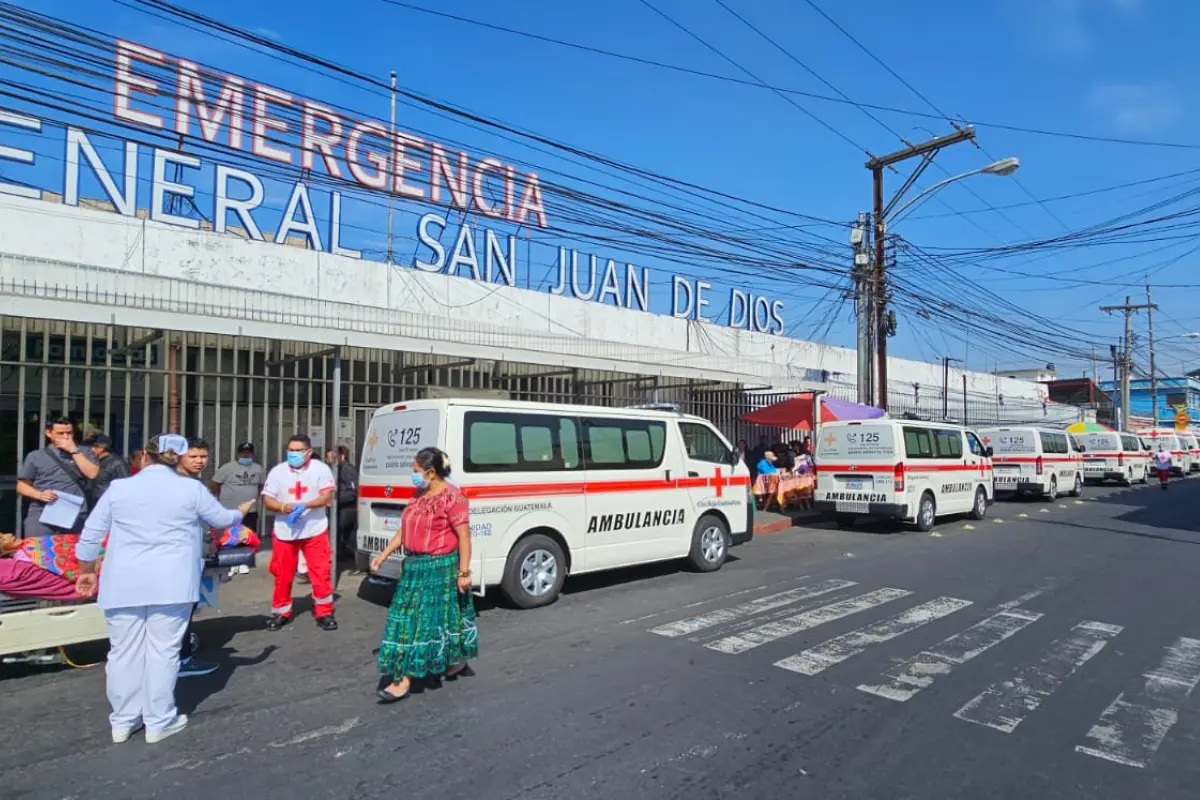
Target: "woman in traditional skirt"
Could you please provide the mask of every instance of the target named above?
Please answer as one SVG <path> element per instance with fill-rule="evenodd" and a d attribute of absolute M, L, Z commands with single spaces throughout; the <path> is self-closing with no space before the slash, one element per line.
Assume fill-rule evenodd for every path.
<path fill-rule="evenodd" d="M 449 481 L 449 458 L 437 448 L 424 448 L 414 457 L 412 482 L 417 492 L 403 513 L 400 528 L 381 554 L 372 561 L 372 569 L 377 572 L 392 553 L 403 547 L 405 555 L 402 571 L 389 611 L 388 619 L 379 654 L 378 671 L 392 680 L 376 693 L 382 703 L 396 703 L 409 695 L 413 679 L 431 676 L 453 679 L 469 672 L 468 659 L 478 656 L 476 620 L 471 591 L 470 559 L 471 555 L 468 504 L 461 490 Z"/>

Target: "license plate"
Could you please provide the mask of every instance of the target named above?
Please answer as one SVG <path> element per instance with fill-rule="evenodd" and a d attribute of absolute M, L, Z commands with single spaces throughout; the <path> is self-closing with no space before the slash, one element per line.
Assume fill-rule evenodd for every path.
<path fill-rule="evenodd" d="M 835 502 L 835 510 L 840 513 L 853 513 L 864 514 L 868 513 L 868 503 L 864 502 L 842 501 Z"/>
<path fill-rule="evenodd" d="M 863 490 L 863 480 L 847 480 L 846 485 L 847 490 Z"/>
<path fill-rule="evenodd" d="M 1016 483 L 1018 477 L 1011 475 L 997 475 L 995 478 L 995 482 L 1001 484 L 1005 484 Z"/>

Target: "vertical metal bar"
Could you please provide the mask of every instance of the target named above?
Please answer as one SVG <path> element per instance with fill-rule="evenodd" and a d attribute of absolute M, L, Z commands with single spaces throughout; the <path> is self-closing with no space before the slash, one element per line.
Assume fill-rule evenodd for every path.
<path fill-rule="evenodd" d="M 189 334 L 185 332 L 180 332 L 179 336 L 181 344 L 174 350 L 177 354 L 172 377 L 172 385 L 175 390 L 177 398 L 179 419 L 179 429 L 181 433 L 188 430 L 187 417 L 187 369 L 189 350 Z M 196 430 L 195 435 L 199 437 L 204 436 L 202 431 Z"/>
<path fill-rule="evenodd" d="M 130 454 L 130 431 L 132 407 L 133 380 L 132 365 L 132 354 L 129 350 L 125 350 L 124 357 L 124 385 L 123 416 L 122 420 L 123 424 L 122 446 L 124 454 Z M 123 340 L 127 343 L 129 334 L 129 327 L 122 327 L 124 334 Z M 145 446 L 146 432 L 143 427 L 141 446 Z"/>
<path fill-rule="evenodd" d="M 42 352 L 42 364 L 39 407 L 39 422 L 42 429 L 50 421 L 48 416 L 49 372 L 50 334 L 50 324 L 49 320 L 43 320 L 41 324 L 43 345 Z"/>
<path fill-rule="evenodd" d="M 197 368 L 194 373 L 196 378 L 197 428 L 197 435 L 207 438 L 204 425 L 205 413 L 206 388 L 205 384 L 206 362 L 206 346 L 207 334 L 201 333 L 198 337 L 197 354 Z M 212 461 L 214 467 L 218 467 L 222 464 L 220 443 L 215 431 L 209 445 L 213 448 Z"/>
<path fill-rule="evenodd" d="M 331 551 L 331 566 L 332 586 L 336 589 L 338 581 L 338 543 L 337 539 L 338 497 L 335 471 L 335 489 L 331 506 L 331 517 L 329 527 L 329 531 Z M 333 355 L 333 383 L 332 390 L 333 420 L 333 436 L 336 436 L 340 418 L 342 364 L 340 347 L 335 347 Z M 338 465 L 335 463 L 333 467 L 336 471 Z"/>
<path fill-rule="evenodd" d="M 164 409 L 163 428 L 169 432 L 183 434 L 177 427 L 177 396 L 174 391 L 172 383 L 172 374 L 176 357 L 171 341 L 173 332 L 164 330 L 162 350 L 164 357 L 162 361 L 162 394 Z"/>
<path fill-rule="evenodd" d="M 262 401 L 262 437 L 264 441 L 267 441 L 270 434 L 269 426 L 270 378 L 268 377 L 270 371 L 266 364 L 270 357 L 270 350 L 271 342 L 264 340 L 263 345 L 263 367 L 261 379 L 262 389 L 263 394 Z M 282 451 L 283 447 L 277 447 L 276 452 Z"/>
<path fill-rule="evenodd" d="M 223 440 L 222 431 L 222 392 L 223 388 L 222 381 L 223 360 L 225 337 L 217 336 L 215 344 L 214 373 L 215 390 L 214 401 L 214 412 L 216 421 L 214 429 L 214 440 L 219 441 Z M 229 448 L 230 458 L 236 456 L 235 448 L 237 444 L 231 442 Z M 218 456 L 218 467 L 221 460 Z"/>
<path fill-rule="evenodd" d="M 93 325 L 89 323 L 85 325 L 84 381 L 83 390 L 84 394 L 83 405 L 84 434 L 86 437 L 86 426 L 90 422 L 92 377 L 93 355 Z M 99 429 L 106 432 L 106 427 L 102 424 Z"/>
<path fill-rule="evenodd" d="M 231 395 L 231 412 L 229 433 L 230 437 L 230 452 L 236 452 L 237 442 L 237 410 L 240 402 L 239 389 L 241 385 L 239 377 L 239 366 L 238 353 L 239 337 L 233 337 L 231 348 L 232 361 L 231 368 L 231 380 L 232 384 Z M 265 453 L 265 443 L 260 443 L 260 452 Z"/>
<path fill-rule="evenodd" d="M 306 415 L 305 424 L 303 430 L 311 433 L 313 412 L 315 364 L 311 357 L 306 362 L 307 383 L 306 390 Z M 297 421 L 297 428 L 299 431 L 299 421 Z"/>
<path fill-rule="evenodd" d="M 71 324 L 69 323 L 63 325 L 64 334 L 63 347 L 63 378 L 62 401 L 62 416 L 70 416 L 71 409 L 70 392 L 70 382 L 71 372 L 70 368 L 71 358 L 70 348 L 71 342 Z"/>
<path fill-rule="evenodd" d="M 147 440 L 158 433 L 150 431 L 150 409 L 152 390 L 152 356 L 154 344 L 146 343 L 143 347 L 143 370 L 142 374 L 143 400 L 143 442 Z M 158 347 L 165 352 L 165 337 Z M 135 329 L 134 334 L 139 333 Z"/>
<path fill-rule="evenodd" d="M 104 382 L 104 406 L 103 416 L 105 432 L 111 436 L 112 416 L 112 387 L 113 367 L 111 354 L 113 345 L 114 326 L 108 324 L 105 328 L 105 359 Z M 128 448 L 122 445 L 121 455 L 128 457 Z"/>
<path fill-rule="evenodd" d="M 278 393 L 277 405 L 276 436 L 281 446 L 285 436 L 290 436 L 293 431 L 285 431 L 284 426 L 284 394 L 286 365 L 281 364 L 277 367 L 278 375 L 274 382 Z M 282 347 L 277 344 L 277 352 L 282 356 Z M 296 368 L 296 362 L 292 362 L 293 372 Z"/>
<path fill-rule="evenodd" d="M 18 394 L 17 405 L 17 424 L 16 428 L 17 448 L 17 461 L 18 467 L 23 464 L 25 456 L 24 444 L 26 413 L 27 368 L 26 364 L 27 348 L 27 334 L 28 320 L 22 316 L 20 320 L 19 337 L 18 373 L 17 390 Z M 22 504 L 18 497 L 15 510 L 16 521 L 13 528 L 18 538 L 23 537 L 23 521 L 21 511 Z"/>

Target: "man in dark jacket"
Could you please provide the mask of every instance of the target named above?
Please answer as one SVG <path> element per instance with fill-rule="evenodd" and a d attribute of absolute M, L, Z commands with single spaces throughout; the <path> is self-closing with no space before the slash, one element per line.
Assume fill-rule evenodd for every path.
<path fill-rule="evenodd" d="M 347 446 L 341 445 L 334 450 L 328 451 L 326 455 L 328 464 L 334 472 L 337 486 L 337 518 L 336 522 L 339 547 L 342 555 L 353 557 L 356 549 L 357 517 L 357 467 L 349 461 L 350 452 Z"/>
<path fill-rule="evenodd" d="M 108 488 L 112 481 L 130 476 L 129 466 L 122 457 L 112 452 L 113 442 L 107 435 L 100 433 L 92 436 L 84 444 L 89 447 L 99 463 L 99 473 L 93 481 L 93 499 L 97 500 Z"/>

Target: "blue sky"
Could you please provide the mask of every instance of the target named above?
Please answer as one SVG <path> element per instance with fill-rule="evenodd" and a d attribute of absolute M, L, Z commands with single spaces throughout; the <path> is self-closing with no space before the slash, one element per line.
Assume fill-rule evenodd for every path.
<path fill-rule="evenodd" d="M 404 87 L 637 166 L 755 201 L 832 220 L 848 221 L 871 204 L 870 178 L 860 146 L 880 155 L 903 146 L 895 135 L 855 106 L 793 96 L 818 122 L 770 90 L 666 71 L 464 25 L 373 0 L 343 0 L 334 6 L 309 0 L 205 0 L 203 13 L 383 78 L 394 69 Z M 866 0 L 849 6 L 818 0 L 817 4 L 937 107 L 962 119 L 1106 137 L 1191 143 L 1198 111 L 1188 77 L 1198 66 L 1191 39 L 1200 22 L 1200 5 L 1148 0 L 996 0 L 992 2 L 911 4 Z M 914 190 L 1009 155 L 1022 159 L 1016 178 L 981 176 L 947 187 L 891 229 L 925 250 L 985 247 L 1055 237 L 1148 205 L 1200 184 L 1195 174 L 1062 201 L 1030 202 L 1197 169 L 1200 154 L 1193 150 L 1121 145 L 1007 131 L 980 124 L 979 149 L 964 143 L 944 151 Z M 993 294 L 1061 324 L 1063 337 L 1106 346 L 1120 335 L 1120 320 L 1101 315 L 1096 306 L 1144 296 L 1143 281 L 1158 285 L 1158 334 L 1173 337 L 1200 327 L 1194 308 L 1200 296 L 1187 241 L 1062 248 L 1003 259 L 957 261 L 953 268 Z M 744 79 L 735 67 L 637 0 L 589 4 L 531 0 L 500 5 L 479 0 L 417 1 L 420 5 L 538 34 Z M 110 1 L 43 0 L 28 7 L 386 119 L 387 99 L 163 21 Z M 801 0 L 723 0 L 854 101 L 934 114 L 929 106 Z M 826 95 L 836 93 L 711 0 L 654 0 L 655 6 L 771 85 Z M 801 274 L 788 279 L 768 274 L 715 280 L 714 309 L 724 311 L 723 287 L 737 285 L 785 301 L 789 333 L 852 345 L 851 309 Z M 906 310 L 892 353 L 931 360 L 954 355 L 978 369 L 1032 365 L 1045 357 L 1023 357 L 1020 337 L 980 329 L 965 338 Z M 581 175 L 589 174 L 573 164 L 403 106 L 398 123 L 465 142 L 480 155 L 494 153 Z M 948 131 L 945 120 L 873 110 L 891 130 L 914 141 Z M 1200 355 L 1200 348 L 1178 339 L 1164 343 L 1159 365 L 1171 372 Z M 927 276 L 902 253 L 897 273 L 936 293 Z M 551 275 L 552 249 L 533 254 L 532 286 Z M 424 207 L 409 206 L 396 230 L 410 236 Z M 362 229 L 345 235 L 357 247 L 379 246 L 379 238 Z M 363 229 L 377 225 L 378 215 L 361 208 L 351 213 Z M 1066 357 L 1056 359 L 1062 369 L 1078 375 L 1088 364 Z M 812 231 L 842 244 L 845 230 L 822 226 Z M 637 264 L 686 272 L 688 268 L 636 258 Z M 979 293 L 979 307 L 995 308 L 995 297 Z M 267 201 L 282 205 L 287 195 L 276 188 Z M 1014 277 L 1013 271 L 1048 276 L 1039 280 Z M 888 173 L 889 193 L 904 180 Z"/>

